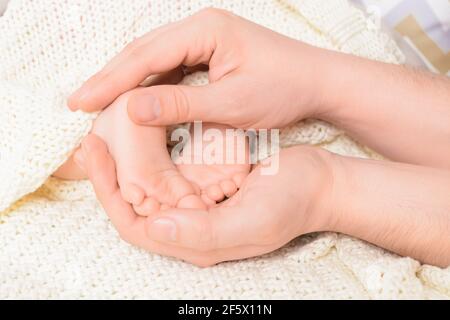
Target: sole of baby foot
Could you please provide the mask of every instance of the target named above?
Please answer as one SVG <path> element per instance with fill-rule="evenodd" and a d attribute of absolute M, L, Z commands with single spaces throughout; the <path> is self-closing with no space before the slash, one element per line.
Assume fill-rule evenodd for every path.
<path fill-rule="evenodd" d="M 182 160 L 176 167 L 187 180 L 200 188 L 202 201 L 210 207 L 223 200 L 232 196 L 237 192 L 251 168 L 249 147 L 244 133 L 240 131 L 233 131 L 231 136 L 227 130 L 235 130 L 231 127 L 218 124 L 207 123 L 203 125 L 202 142 L 199 149 L 197 144 L 196 129 L 191 127 L 190 133 L 192 137 L 182 150 Z M 206 138 L 210 128 L 216 135 L 214 139 Z"/>

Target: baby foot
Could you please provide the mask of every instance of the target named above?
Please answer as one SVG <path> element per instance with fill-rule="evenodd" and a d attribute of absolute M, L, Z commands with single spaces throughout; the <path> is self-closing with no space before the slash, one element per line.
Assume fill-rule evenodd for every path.
<path fill-rule="evenodd" d="M 137 125 L 129 119 L 127 111 L 127 103 L 130 92 L 121 96 L 100 114 L 96 120 L 92 131 L 105 141 L 111 154 L 116 162 L 118 181 L 123 198 L 134 206 L 136 213 L 143 215 L 149 215 L 162 209 L 171 207 L 190 208 L 204 208 L 205 206 L 195 188 L 185 177 L 181 175 L 172 161 L 167 150 L 165 127 L 147 127 Z"/>
<path fill-rule="evenodd" d="M 228 197 L 230 197 L 235 194 L 250 171 L 251 166 L 249 160 L 249 147 L 245 137 L 244 133 L 233 130 L 231 134 L 227 135 L 225 130 L 233 128 L 216 124 L 205 124 L 202 129 L 203 133 L 201 141 L 201 147 L 194 147 L 198 141 L 194 138 L 195 130 L 191 127 L 191 137 L 190 144 L 186 145 L 182 152 L 183 163 L 177 165 L 178 169 L 185 178 L 200 189 L 202 199 L 205 204 L 212 206 Z M 227 151 L 229 154 L 229 159 L 227 162 Z"/>

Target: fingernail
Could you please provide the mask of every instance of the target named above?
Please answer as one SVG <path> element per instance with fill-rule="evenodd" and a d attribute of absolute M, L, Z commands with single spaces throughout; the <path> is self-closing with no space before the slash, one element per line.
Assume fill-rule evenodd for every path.
<path fill-rule="evenodd" d="M 157 241 L 166 242 L 175 242 L 177 239 L 177 228 L 175 224 L 172 220 L 165 218 L 158 218 L 151 223 L 149 229 L 149 236 Z"/>
<path fill-rule="evenodd" d="M 77 105 L 73 103 L 71 103 L 71 99 L 73 98 L 69 97 L 66 102 L 67 105 L 71 111 L 77 111 L 79 109 Z"/>
<path fill-rule="evenodd" d="M 136 120 L 143 122 L 147 122 L 152 121 L 159 117 L 161 113 L 161 108 L 160 103 L 158 99 L 152 95 L 140 95 L 133 98 L 135 107 L 134 108 Z"/>
<path fill-rule="evenodd" d="M 85 88 L 82 87 L 69 96 L 68 101 L 69 108 L 73 111 L 80 109 L 79 106 L 83 100 L 85 100 L 89 93 L 89 90 Z"/>

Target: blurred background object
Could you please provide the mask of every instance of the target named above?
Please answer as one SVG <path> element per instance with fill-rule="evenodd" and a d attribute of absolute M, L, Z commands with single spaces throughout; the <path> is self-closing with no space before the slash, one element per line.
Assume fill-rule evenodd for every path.
<path fill-rule="evenodd" d="M 391 30 L 392 34 L 407 57 L 407 63 L 415 65 L 421 65 L 436 73 L 450 75 L 450 0 L 352 0 L 352 2 L 363 8 L 363 9 L 372 20 Z"/>
<path fill-rule="evenodd" d="M 0 16 L 3 15 L 4 12 L 6 8 L 7 4 L 9 0 L 0 0 Z"/>

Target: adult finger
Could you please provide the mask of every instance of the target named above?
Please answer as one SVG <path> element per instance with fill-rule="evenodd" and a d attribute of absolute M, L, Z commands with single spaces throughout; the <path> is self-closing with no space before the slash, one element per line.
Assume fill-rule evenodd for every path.
<path fill-rule="evenodd" d="M 121 236 L 125 240 L 134 244 L 142 242 L 141 239 L 146 238 L 145 227 L 145 219 L 135 214 L 130 204 L 123 200 L 117 183 L 117 179 L 114 161 L 108 152 L 106 145 L 100 138 L 92 133 L 83 140 L 81 148 L 84 160 L 84 166 L 87 174 L 93 186 L 98 199 Z"/>
<path fill-rule="evenodd" d="M 148 232 L 148 219 L 136 215 L 130 204 L 124 201 L 121 195 L 117 182 L 114 162 L 109 154 L 105 144 L 102 140 L 93 134 L 91 134 L 83 140 L 82 144 L 83 164 L 92 183 L 98 199 L 104 208 L 111 221 L 122 239 L 131 244 L 162 255 L 176 257 L 195 264 L 202 265 L 212 264 L 215 261 L 219 261 L 213 252 L 207 256 L 195 251 L 172 245 L 154 241 L 147 236 Z"/>
<path fill-rule="evenodd" d="M 156 216 L 148 221 L 148 237 L 155 241 L 194 250 L 200 252 L 220 252 L 227 249 L 257 245 L 258 237 L 254 236 L 261 230 L 257 230 L 259 225 L 255 221 L 260 215 L 265 213 L 258 211 L 263 207 L 254 206 L 250 207 L 246 205 L 239 204 L 232 206 L 219 206 L 208 211 L 171 209 L 164 212 L 164 214 Z"/>
<path fill-rule="evenodd" d="M 101 71 L 95 75 L 69 98 L 68 105 L 72 110 L 97 111 L 105 107 L 121 94 L 135 87 L 150 75 L 166 72 L 173 69 L 182 64 L 191 66 L 203 63 L 208 63 L 216 47 L 214 30 L 215 20 L 218 10 L 210 9 L 182 21 L 160 31 L 156 35 L 151 33 L 147 36 L 140 39 L 138 43 L 132 43 L 109 64 Z"/>
<path fill-rule="evenodd" d="M 160 126 L 176 124 L 201 120 L 207 122 L 214 122 L 232 125 L 236 121 L 232 121 L 238 116 L 231 110 L 239 110 L 239 108 L 232 108 L 238 103 L 237 94 L 232 93 L 233 88 L 240 87 L 232 84 L 238 82 L 240 78 L 229 78 L 217 83 L 213 83 L 203 86 L 169 85 L 154 86 L 143 89 L 131 95 L 128 101 L 128 113 L 130 118 L 136 123 L 142 125 Z"/>

